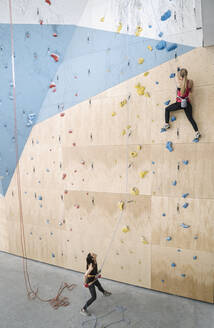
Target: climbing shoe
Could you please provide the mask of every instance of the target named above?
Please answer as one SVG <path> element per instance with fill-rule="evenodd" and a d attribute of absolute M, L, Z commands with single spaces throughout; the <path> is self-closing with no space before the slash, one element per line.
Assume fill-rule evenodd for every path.
<path fill-rule="evenodd" d="M 195 138 L 199 139 L 201 136 L 202 135 L 198 132 L 200 131 L 196 131 Z"/>
<path fill-rule="evenodd" d="M 103 294 L 105 296 L 109 296 L 113 293 L 106 291 L 104 291 Z"/>
<path fill-rule="evenodd" d="M 87 316 L 91 316 L 91 315 L 87 310 L 87 309 L 82 308 L 80 311 L 81 314 Z"/>

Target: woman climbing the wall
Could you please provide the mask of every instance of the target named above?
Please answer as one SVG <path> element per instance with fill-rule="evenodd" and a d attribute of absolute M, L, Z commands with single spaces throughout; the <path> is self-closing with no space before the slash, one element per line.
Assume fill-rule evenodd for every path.
<path fill-rule="evenodd" d="M 112 294 L 111 293 L 103 289 L 103 288 L 98 279 L 99 278 L 101 277 L 100 272 L 97 267 L 97 260 L 96 262 L 97 255 L 92 252 L 87 255 L 86 261 L 86 265 L 87 271 L 85 272 L 84 279 L 84 283 L 85 287 L 89 288 L 90 294 L 91 294 L 91 298 L 89 299 L 81 310 L 81 314 L 89 316 L 90 314 L 87 309 L 96 299 L 96 294 L 95 285 L 99 290 L 99 291 L 103 293 L 104 296 L 109 296 Z"/>
<path fill-rule="evenodd" d="M 195 138 L 198 139 L 200 138 L 201 134 L 199 133 L 197 125 L 192 116 L 192 106 L 190 102 L 189 95 L 193 88 L 193 81 L 187 79 L 188 72 L 185 68 L 179 69 L 178 67 L 177 76 L 177 95 L 176 102 L 172 104 L 165 108 L 165 122 L 164 129 L 166 129 L 170 128 L 169 121 L 170 116 L 170 112 L 178 110 L 183 109 L 195 132 Z"/>

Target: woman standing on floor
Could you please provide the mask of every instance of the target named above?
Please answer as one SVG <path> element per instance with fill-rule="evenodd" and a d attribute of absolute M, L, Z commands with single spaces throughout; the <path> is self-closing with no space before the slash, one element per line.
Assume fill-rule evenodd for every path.
<path fill-rule="evenodd" d="M 91 298 L 89 299 L 81 310 L 81 314 L 89 316 L 90 314 L 87 309 L 96 299 L 96 292 L 95 285 L 99 290 L 99 291 L 103 293 L 104 296 L 109 296 L 112 294 L 111 293 L 103 289 L 103 288 L 98 279 L 99 278 L 101 277 L 100 272 L 97 267 L 97 260 L 96 262 L 97 255 L 92 252 L 87 255 L 86 262 L 86 267 L 87 271 L 85 272 L 84 279 L 84 283 L 85 287 L 88 287 L 91 295 Z"/>
<path fill-rule="evenodd" d="M 183 109 L 195 132 L 195 139 L 199 139 L 201 135 L 198 130 L 197 124 L 196 123 L 192 116 L 192 106 L 190 102 L 189 95 L 191 91 L 192 93 L 193 87 L 193 81 L 187 79 L 188 72 L 185 68 L 179 69 L 178 67 L 177 76 L 177 93 L 176 102 L 172 104 L 165 108 L 165 122 L 164 129 L 166 129 L 170 128 L 169 121 L 170 116 L 170 112 L 178 110 Z"/>

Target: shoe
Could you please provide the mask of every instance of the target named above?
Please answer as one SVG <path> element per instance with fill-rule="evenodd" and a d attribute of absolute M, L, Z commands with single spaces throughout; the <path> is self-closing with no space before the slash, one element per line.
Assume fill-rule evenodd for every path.
<path fill-rule="evenodd" d="M 87 316 L 91 316 L 91 315 L 87 310 L 87 309 L 82 308 L 80 311 L 81 314 Z"/>
<path fill-rule="evenodd" d="M 196 131 L 195 138 L 198 139 L 202 136 L 201 135 L 199 131 Z"/>
<path fill-rule="evenodd" d="M 169 123 L 165 123 L 164 128 L 165 129 L 169 129 L 170 127 Z"/>
<path fill-rule="evenodd" d="M 113 294 L 112 293 L 107 291 L 104 291 L 103 295 L 105 296 L 109 296 Z"/>

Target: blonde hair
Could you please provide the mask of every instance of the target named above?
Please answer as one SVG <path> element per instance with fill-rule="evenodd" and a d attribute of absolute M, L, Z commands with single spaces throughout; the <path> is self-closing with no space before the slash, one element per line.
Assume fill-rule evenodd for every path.
<path fill-rule="evenodd" d="M 182 78 L 181 93 L 182 97 L 185 93 L 187 88 L 187 80 L 188 82 L 187 77 L 188 73 L 187 69 L 183 68 L 180 70 L 180 75 Z"/>

